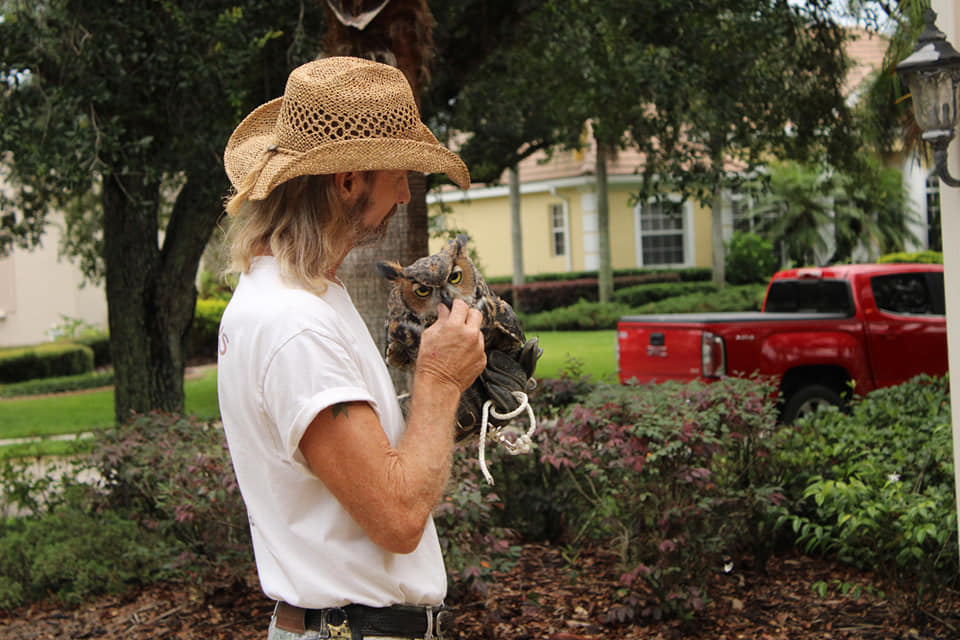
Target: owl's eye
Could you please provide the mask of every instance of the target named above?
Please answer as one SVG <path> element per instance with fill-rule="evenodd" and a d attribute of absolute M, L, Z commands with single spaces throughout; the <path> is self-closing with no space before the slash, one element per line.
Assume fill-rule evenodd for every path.
<path fill-rule="evenodd" d="M 462 281 L 463 277 L 463 271 L 458 267 L 453 270 L 448 279 L 448 282 L 452 284 L 458 284 Z"/>
<path fill-rule="evenodd" d="M 425 285 L 416 285 L 413 287 L 413 291 L 416 296 L 423 298 L 429 297 L 431 295 L 433 288 Z"/>

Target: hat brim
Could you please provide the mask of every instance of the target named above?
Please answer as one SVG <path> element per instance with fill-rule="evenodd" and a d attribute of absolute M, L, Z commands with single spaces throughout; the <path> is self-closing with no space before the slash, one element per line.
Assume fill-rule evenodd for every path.
<path fill-rule="evenodd" d="M 412 170 L 427 173 L 445 173 L 460 189 L 467 190 L 470 185 L 469 172 L 464 162 L 455 154 L 441 145 L 424 124 L 405 138 L 361 138 L 344 140 L 322 144 L 302 153 L 280 148 L 272 152 L 267 149 L 274 144 L 273 132 L 283 98 L 277 98 L 257 108 L 242 121 L 229 140 L 224 155 L 225 170 L 235 188 L 242 184 L 253 167 L 262 164 L 255 182 L 247 193 L 248 200 L 263 200 L 277 185 L 302 175 L 316 175 L 358 171 L 385 170 Z M 262 159 L 264 152 L 270 154 L 265 163 Z"/>

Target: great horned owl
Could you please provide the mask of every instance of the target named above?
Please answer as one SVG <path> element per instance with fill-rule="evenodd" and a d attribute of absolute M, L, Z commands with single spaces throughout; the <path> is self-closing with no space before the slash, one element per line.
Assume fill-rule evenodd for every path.
<path fill-rule="evenodd" d="M 488 399 L 493 400 L 496 410 L 502 414 L 518 409 L 519 402 L 513 394 L 514 390 L 525 392 L 531 388 L 536 362 L 541 353 L 536 337 L 528 341 L 511 306 L 493 293 L 465 251 L 467 236 L 460 235 L 435 254 L 419 259 L 405 268 L 395 262 L 377 262 L 377 268 L 381 275 L 393 282 L 388 305 L 386 360 L 391 366 L 407 370 L 415 365 L 422 331 L 436 321 L 439 303 L 450 307 L 454 299 L 460 299 L 483 314 L 482 329 L 487 357 L 487 368 L 462 396 L 458 412 L 458 436 L 461 440 L 479 430 L 483 403 Z M 490 423 L 496 426 L 503 423 L 493 418 Z"/>

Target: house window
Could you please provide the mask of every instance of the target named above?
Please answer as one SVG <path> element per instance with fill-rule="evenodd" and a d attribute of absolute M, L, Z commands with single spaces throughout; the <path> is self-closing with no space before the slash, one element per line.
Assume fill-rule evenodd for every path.
<path fill-rule="evenodd" d="M 682 203 L 669 200 L 659 200 L 643 204 L 640 214 L 641 266 L 676 265 L 684 264 L 684 216 Z"/>
<path fill-rule="evenodd" d="M 551 237 L 553 256 L 561 257 L 567 255 L 567 228 L 565 211 L 563 204 L 550 204 L 550 211 Z"/>
<path fill-rule="evenodd" d="M 942 251 L 941 218 L 940 191 L 940 180 L 935 173 L 929 175 L 926 180 L 925 198 L 926 208 L 927 232 L 927 247 L 932 250 L 938 251 Z"/>

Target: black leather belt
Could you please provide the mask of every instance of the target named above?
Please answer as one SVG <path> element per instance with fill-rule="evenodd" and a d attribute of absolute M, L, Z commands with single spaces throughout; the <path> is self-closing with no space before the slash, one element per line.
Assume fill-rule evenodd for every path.
<path fill-rule="evenodd" d="M 275 614 L 277 628 L 296 633 L 302 633 L 307 630 L 318 631 L 322 637 L 331 637 L 341 632 L 344 624 L 353 640 L 359 640 L 365 636 L 388 636 L 404 638 L 424 638 L 432 640 L 451 628 L 453 619 L 452 613 L 440 607 L 423 607 L 402 605 L 380 608 L 351 604 L 339 608 L 321 609 L 306 609 L 279 602 Z"/>

